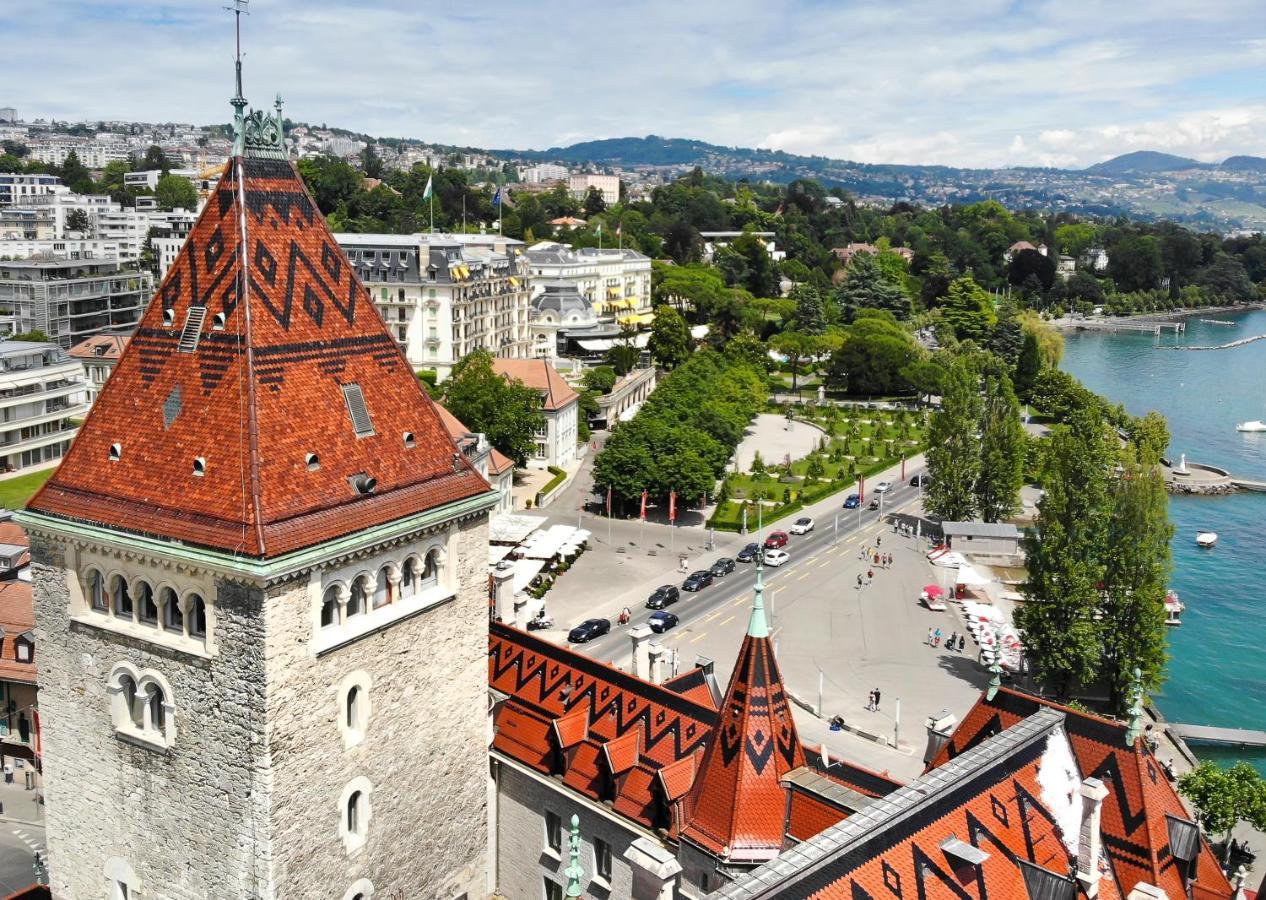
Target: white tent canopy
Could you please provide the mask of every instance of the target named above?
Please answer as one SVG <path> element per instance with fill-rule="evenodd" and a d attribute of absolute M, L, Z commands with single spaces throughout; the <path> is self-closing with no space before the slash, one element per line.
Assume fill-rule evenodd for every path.
<path fill-rule="evenodd" d="M 540 528 L 547 524 L 547 518 L 513 514 L 492 515 L 489 524 L 489 541 L 498 544 L 517 544 L 525 540 Z"/>

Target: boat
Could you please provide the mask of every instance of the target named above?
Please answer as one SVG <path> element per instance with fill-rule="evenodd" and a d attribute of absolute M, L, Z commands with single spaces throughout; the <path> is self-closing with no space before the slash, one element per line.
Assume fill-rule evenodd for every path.
<path fill-rule="evenodd" d="M 1219 538 L 1216 532 L 1208 531 L 1198 531 L 1196 535 L 1196 541 L 1197 545 L 1203 548 L 1210 548 L 1214 546 Z"/>
<path fill-rule="evenodd" d="M 1236 428 L 1237 432 L 1262 432 L 1266 431 L 1266 424 L 1259 420 L 1254 420 L 1236 424 Z"/>
<path fill-rule="evenodd" d="M 1165 625 L 1175 627 L 1181 626 L 1181 615 L 1185 608 L 1176 591 L 1169 589 L 1164 599 L 1165 619 Z"/>

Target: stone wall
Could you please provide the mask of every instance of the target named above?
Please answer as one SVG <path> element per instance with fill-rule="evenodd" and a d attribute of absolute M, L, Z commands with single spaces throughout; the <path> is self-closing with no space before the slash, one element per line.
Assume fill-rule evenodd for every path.
<path fill-rule="evenodd" d="M 118 870 L 121 860 L 137 874 L 141 896 L 193 900 L 215 897 L 272 897 L 266 881 L 271 849 L 265 828 L 269 793 L 263 780 L 264 658 L 260 619 L 263 592 L 220 581 L 210 600 L 216 607 L 214 643 L 223 650 L 210 659 L 70 621 L 73 550 L 33 534 L 32 545 L 37 651 L 46 792 L 46 834 L 53 893 L 60 900 L 109 897 L 106 870 Z M 172 688 L 178 737 L 166 753 L 131 743 L 115 735 L 106 681 L 118 661 L 162 674 Z"/>
<path fill-rule="evenodd" d="M 373 884 L 377 900 L 486 896 L 487 796 L 486 718 L 487 650 L 487 518 L 481 516 L 447 532 L 446 578 L 454 578 L 456 597 L 317 655 L 311 647 L 322 585 L 391 558 L 401 559 L 436 539 L 433 533 L 374 554 L 374 559 L 347 564 L 346 571 L 329 570 L 270 589 L 266 600 L 268 744 L 274 763 L 272 825 L 276 838 L 274 877 L 279 898 L 340 898 L 361 878 Z M 361 777 L 369 782 L 371 814 L 364 846 L 348 851 L 340 832 L 346 787 Z M 350 676 L 368 684 L 369 716 L 362 741 L 349 747 L 340 726 L 344 713 L 342 690 Z"/>

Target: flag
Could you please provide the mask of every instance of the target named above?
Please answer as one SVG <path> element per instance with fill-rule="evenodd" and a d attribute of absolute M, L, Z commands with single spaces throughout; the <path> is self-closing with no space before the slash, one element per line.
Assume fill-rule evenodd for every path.
<path fill-rule="evenodd" d="M 599 223 L 596 228 L 596 234 L 597 236 L 601 236 L 602 232 L 602 225 L 603 224 Z"/>
<path fill-rule="evenodd" d="M 502 200 L 501 190 L 499 186 L 496 190 L 492 199 L 492 206 L 497 207 L 501 206 Z"/>
<path fill-rule="evenodd" d="M 644 521 L 646 518 L 648 493 L 646 489 L 644 489 L 641 496 L 641 501 L 640 518 Z"/>
<path fill-rule="evenodd" d="M 609 518 L 612 513 L 612 500 L 613 496 L 612 489 L 609 485 L 607 495 L 607 514 Z"/>
<path fill-rule="evenodd" d="M 423 200 L 429 199 L 432 195 L 433 191 L 433 176 L 430 176 L 427 183 L 422 196 Z"/>
<path fill-rule="evenodd" d="M 622 236 L 622 223 L 616 225 L 617 227 L 615 233 L 617 237 Z"/>
<path fill-rule="evenodd" d="M 676 496 L 675 491 L 670 491 L 669 515 L 670 523 L 675 522 L 676 514 Z"/>

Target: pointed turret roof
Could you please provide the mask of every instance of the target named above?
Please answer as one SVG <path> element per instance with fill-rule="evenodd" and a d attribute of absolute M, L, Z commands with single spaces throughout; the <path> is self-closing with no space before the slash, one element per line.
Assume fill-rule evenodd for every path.
<path fill-rule="evenodd" d="M 685 807 L 685 824 L 680 834 L 726 862 L 757 863 L 777 855 L 783 847 L 786 793 L 780 782 L 788 772 L 806 763 L 771 643 L 763 601 L 763 570 L 758 566 L 750 623 L 712 733 Z"/>
<path fill-rule="evenodd" d="M 458 450 L 291 163 L 280 152 L 280 109 L 275 118 L 252 112 L 231 161 L 58 471 L 28 506 L 31 511 L 260 558 L 273 557 L 484 493 L 490 487 Z"/>

